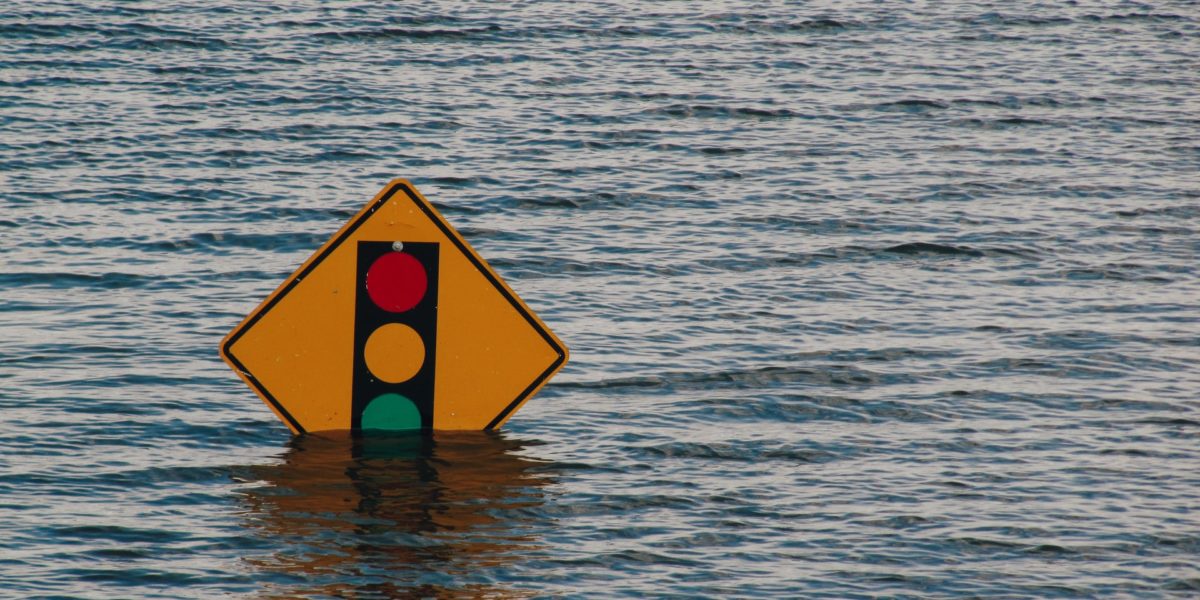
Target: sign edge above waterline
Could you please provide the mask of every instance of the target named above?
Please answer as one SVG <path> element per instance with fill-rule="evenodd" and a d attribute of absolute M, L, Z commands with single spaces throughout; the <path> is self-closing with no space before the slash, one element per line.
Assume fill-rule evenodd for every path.
<path fill-rule="evenodd" d="M 569 350 L 508 285 L 416 188 L 407 179 L 395 179 L 390 182 L 312 254 L 222 339 L 219 350 L 221 357 L 295 435 L 327 429 L 307 427 L 289 409 L 286 401 L 281 400 L 239 357 L 235 347 L 249 332 L 303 281 L 317 271 L 325 260 L 345 243 L 353 239 L 357 230 L 371 220 L 381 208 L 394 201 L 411 203 L 470 264 L 546 344 L 554 360 L 488 421 L 481 429 L 490 430 L 499 427 L 569 361 Z M 443 429 L 434 421 L 432 429 Z M 448 429 L 467 429 L 461 426 Z M 353 327 L 353 321 L 346 326 Z"/>

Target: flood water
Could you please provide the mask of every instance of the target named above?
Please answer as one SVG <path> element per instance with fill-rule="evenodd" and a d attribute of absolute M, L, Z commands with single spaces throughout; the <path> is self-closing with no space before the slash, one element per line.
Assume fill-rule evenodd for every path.
<path fill-rule="evenodd" d="M 160 1 L 4 3 L 0 18 L 0 596 L 16 598 L 772 597 L 1193 598 L 1200 594 L 1200 12 L 1197 2 L 996 3 L 568 2 Z M 293 436 L 217 356 L 219 340 L 393 177 L 410 178 L 571 349 L 571 362 L 498 432 L 391 437 Z"/>

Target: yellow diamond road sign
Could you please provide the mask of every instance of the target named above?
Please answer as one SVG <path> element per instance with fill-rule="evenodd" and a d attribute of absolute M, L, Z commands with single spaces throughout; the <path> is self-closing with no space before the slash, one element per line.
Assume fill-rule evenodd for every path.
<path fill-rule="evenodd" d="M 568 360 L 567 348 L 408 181 L 394 180 L 346 224 L 222 341 L 221 356 L 294 433 L 328 430 L 493 429 L 502 424 Z"/>

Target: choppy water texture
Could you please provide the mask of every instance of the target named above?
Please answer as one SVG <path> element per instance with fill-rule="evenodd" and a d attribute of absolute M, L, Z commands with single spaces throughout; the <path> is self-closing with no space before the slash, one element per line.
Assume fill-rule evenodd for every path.
<path fill-rule="evenodd" d="M 1130 3 L 588 3 L 170 2 L 6 2 L 0 13 L 0 595 L 7 597 L 514 597 L 531 596 L 888 597 L 1196 597 L 1200 592 L 1200 99 L 1200 5 L 1194 2 Z M 431 439 L 295 439 L 217 357 L 218 340 L 393 176 L 413 179 L 573 350 L 570 365 L 496 435 L 439 435 Z"/>

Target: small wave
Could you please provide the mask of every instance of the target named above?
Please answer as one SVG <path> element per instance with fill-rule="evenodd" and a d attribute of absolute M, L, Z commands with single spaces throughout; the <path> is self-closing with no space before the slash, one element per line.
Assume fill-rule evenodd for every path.
<path fill-rule="evenodd" d="M 520 274 L 522 278 L 532 279 L 546 277 L 562 277 L 592 275 L 599 276 L 629 275 L 674 276 L 685 274 L 691 270 L 686 267 L 644 262 L 627 262 L 611 260 L 600 260 L 590 261 L 569 259 L 561 256 L 527 255 L 518 260 L 499 258 L 488 260 L 491 265 L 507 273 Z"/>
<path fill-rule="evenodd" d="M 589 193 L 569 196 L 559 195 L 528 196 L 516 198 L 505 198 L 493 204 L 519 209 L 562 209 L 609 210 L 633 207 L 644 207 L 662 205 L 675 196 L 634 192 L 593 191 Z M 693 207 L 716 206 L 715 201 L 700 201 L 688 199 L 688 204 Z"/>
<path fill-rule="evenodd" d="M 1175 418 L 1153 417 L 1137 420 L 1136 423 L 1143 424 L 1149 424 L 1188 427 L 1200 427 L 1200 420 L 1189 419 L 1180 417 Z"/>
<path fill-rule="evenodd" d="M 0 287 L 14 286 L 46 287 L 64 289 L 75 287 L 92 287 L 104 289 L 137 288 L 148 287 L 169 279 L 165 276 L 113 272 L 103 273 L 55 272 L 10 272 L 0 274 Z"/>
<path fill-rule="evenodd" d="M 97 42 L 93 47 L 107 51 L 120 50 L 144 50 L 154 51 L 180 49 L 218 51 L 229 47 L 230 43 L 222 39 L 199 36 L 189 34 L 185 37 L 167 37 L 139 38 L 124 40 L 107 40 L 103 42 Z"/>
<path fill-rule="evenodd" d="M 1077 281 L 1088 281 L 1103 280 L 1156 283 L 1162 284 L 1171 283 L 1173 278 L 1159 274 L 1154 270 L 1136 266 L 1114 265 L 1107 266 L 1079 267 L 1061 269 L 1042 275 L 1049 279 L 1061 279 Z"/>
<path fill-rule="evenodd" d="M 586 382 L 560 382 L 556 387 L 585 389 L 610 390 L 623 388 L 676 390 L 699 389 L 730 389 L 771 387 L 786 384 L 802 383 L 816 385 L 841 386 L 866 386 L 919 380 L 916 375 L 878 373 L 850 365 L 828 365 L 807 367 L 785 366 L 771 366 L 743 369 L 704 371 L 684 371 L 642 376 L 617 378 Z"/>
<path fill-rule="evenodd" d="M 817 18 L 788 24 L 787 29 L 791 31 L 815 31 L 844 30 L 857 24 L 847 21 L 840 21 L 829 18 Z"/>
<path fill-rule="evenodd" d="M 471 188 L 479 186 L 499 187 L 502 182 L 494 178 L 485 176 L 463 177 L 443 176 L 428 179 L 429 183 L 434 185 L 458 188 Z"/>
<path fill-rule="evenodd" d="M 1200 204 L 1173 204 L 1173 205 L 1150 207 L 1140 207 L 1131 209 L 1117 210 L 1112 214 L 1123 217 L 1141 217 L 1145 216 L 1156 217 L 1168 217 L 1174 219 L 1193 219 L 1200 218 Z"/>
<path fill-rule="evenodd" d="M 982 257 L 985 252 L 965 247 L 923 242 L 911 242 L 888 247 L 881 250 L 881 252 L 894 254 L 911 255 L 931 254 L 951 256 Z"/>
<path fill-rule="evenodd" d="M 1066 17 L 1039 17 L 1011 15 L 1005 15 L 1000 13 L 990 12 L 981 15 L 961 18 L 960 22 L 970 25 L 997 25 L 1009 27 L 1020 27 L 1025 26 L 1040 27 L 1066 25 L 1072 23 L 1073 19 Z"/>
<path fill-rule="evenodd" d="M 184 540 L 190 538 L 189 534 L 173 531 L 158 529 L 147 529 L 109 525 L 86 525 L 82 526 L 70 526 L 56 527 L 48 532 L 56 538 L 61 539 L 92 540 L 99 539 L 129 543 L 152 542 L 157 543 Z"/>
<path fill-rule="evenodd" d="M 502 30 L 499 25 L 491 25 L 483 27 L 456 29 L 427 29 L 393 28 L 364 29 L 341 31 L 330 31 L 315 33 L 314 37 L 326 39 L 333 39 L 345 41 L 367 41 L 401 39 L 432 41 L 448 39 L 459 39 L 495 33 Z"/>
<path fill-rule="evenodd" d="M 825 450 L 796 447 L 786 445 L 771 447 L 770 442 L 703 443 L 691 442 L 674 442 L 639 448 L 640 452 L 656 458 L 687 458 L 710 459 L 752 462 L 779 460 L 791 462 L 814 463 L 830 462 L 845 457 Z"/>
<path fill-rule="evenodd" d="M 845 19 L 837 19 L 824 17 L 794 21 L 764 18 L 755 18 L 747 19 L 737 14 L 733 18 L 717 19 L 711 27 L 714 31 L 741 34 L 771 33 L 832 34 L 865 27 L 866 23 Z"/>
<path fill-rule="evenodd" d="M 647 109 L 640 113 L 646 115 L 662 115 L 680 118 L 722 118 L 745 119 L 784 119 L 806 116 L 790 109 L 780 108 L 740 107 L 700 104 L 674 104 L 666 106 Z"/>
<path fill-rule="evenodd" d="M 712 156 L 738 155 L 748 152 L 745 148 L 731 147 L 702 147 L 697 150 L 702 154 Z"/>
<path fill-rule="evenodd" d="M 1004 130 L 1024 127 L 1052 125 L 1049 120 L 1015 117 L 1008 117 L 1010 118 L 986 119 L 979 118 L 961 119 L 953 122 L 954 125 L 963 126 L 987 130 Z"/>
<path fill-rule="evenodd" d="M 1188 21 L 1194 19 L 1186 16 L 1169 13 L 1126 13 L 1124 14 L 1094 15 L 1086 15 L 1081 19 L 1092 22 L 1103 22 L 1114 21 L 1121 22 L 1144 21 Z"/>
<path fill-rule="evenodd" d="M 949 108 L 950 104 L 941 101 L 921 99 L 905 99 L 907 100 L 890 101 L 871 105 L 872 109 L 883 112 L 923 113 L 938 110 L 943 110 Z"/>
<path fill-rule="evenodd" d="M 676 405 L 679 413 L 688 415 L 698 421 L 722 420 L 732 423 L 745 423 L 755 421 L 766 423 L 802 423 L 816 421 L 857 422 L 891 421 L 912 422 L 927 422 L 943 420 L 945 416 L 927 408 L 914 406 L 903 401 L 865 401 L 842 396 L 789 394 L 762 396 L 758 401 L 749 403 L 737 398 L 712 398 Z"/>
<path fill-rule="evenodd" d="M 998 98 L 960 98 L 950 101 L 951 105 L 967 107 L 974 106 L 981 106 L 1003 108 L 1016 110 L 1029 107 L 1052 108 L 1084 106 L 1090 104 L 1100 104 L 1108 102 L 1106 98 L 1097 96 L 1082 96 L 1070 94 L 1065 94 L 1058 96 L 1047 94 L 1028 96 L 1009 95 Z"/>
<path fill-rule="evenodd" d="M 1170 591 L 1200 591 L 1200 577 L 1190 578 L 1179 578 L 1169 579 L 1163 583 L 1163 589 Z"/>
<path fill-rule="evenodd" d="M 45 38 L 57 38 L 99 33 L 102 28 L 96 25 L 77 23 L 66 23 L 60 22 L 50 23 L 28 22 L 5 22 L 0 24 L 0 39 L 9 40 Z"/>

